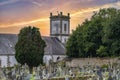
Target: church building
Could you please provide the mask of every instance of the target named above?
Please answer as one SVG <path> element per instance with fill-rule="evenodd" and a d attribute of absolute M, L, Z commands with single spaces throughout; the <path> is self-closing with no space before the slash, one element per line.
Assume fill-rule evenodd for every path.
<path fill-rule="evenodd" d="M 52 13 L 50 13 L 50 36 L 42 36 L 42 39 L 45 41 L 46 45 L 46 46 L 44 50 L 44 55 L 43 60 L 45 64 L 49 65 L 49 61 L 52 60 L 55 62 L 59 60 L 57 59 L 61 60 L 65 58 L 66 57 L 66 53 L 65 44 L 69 36 L 70 30 L 70 16 L 69 12 L 67 16 L 66 16 L 62 14 L 62 12 L 59 13 L 61 14 L 56 15 L 52 15 Z M 0 34 L 0 66 L 14 66 L 12 65 L 17 64 L 17 62 L 15 58 L 15 45 L 18 39 L 18 36 L 15 34 Z"/>

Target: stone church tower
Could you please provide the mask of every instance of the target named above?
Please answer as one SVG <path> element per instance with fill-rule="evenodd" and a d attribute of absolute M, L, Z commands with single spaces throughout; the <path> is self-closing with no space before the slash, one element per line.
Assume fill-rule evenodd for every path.
<path fill-rule="evenodd" d="M 50 36 L 56 37 L 64 44 L 65 44 L 69 36 L 70 32 L 70 14 L 68 13 L 67 15 L 63 15 L 61 11 L 60 13 L 57 14 L 59 15 L 52 15 L 54 14 L 50 13 Z"/>

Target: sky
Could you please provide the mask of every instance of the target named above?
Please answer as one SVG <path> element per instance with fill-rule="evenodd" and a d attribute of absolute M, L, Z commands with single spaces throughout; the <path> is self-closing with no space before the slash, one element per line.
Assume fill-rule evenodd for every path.
<path fill-rule="evenodd" d="M 67 15 L 67 13 L 70 13 L 70 18 L 71 16 L 70 23 L 70 30 L 75 29 L 78 24 L 82 24 L 82 22 L 86 19 L 90 19 L 94 11 L 97 11 L 102 8 L 107 8 L 112 7 L 120 9 L 120 0 L 0 0 L 0 33 L 7 33 L 18 34 L 20 29 L 24 27 L 29 25 L 34 26 L 39 28 L 42 36 L 49 36 L 50 23 L 49 19 L 51 11 L 52 12 L 54 16 L 55 14 L 56 16 L 57 12 L 63 12 L 64 15 Z"/>

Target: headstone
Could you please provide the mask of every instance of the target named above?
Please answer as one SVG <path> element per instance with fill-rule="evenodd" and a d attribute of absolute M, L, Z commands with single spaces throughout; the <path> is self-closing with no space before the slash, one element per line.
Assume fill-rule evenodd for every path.
<path fill-rule="evenodd" d="M 67 76 L 66 74 L 65 80 L 69 80 L 68 74 Z"/>
<path fill-rule="evenodd" d="M 1 67 L 0 68 L 0 80 L 6 80 L 5 76 Z"/>
<path fill-rule="evenodd" d="M 47 70 L 43 69 L 42 74 L 43 79 L 46 79 L 46 71 Z"/>
<path fill-rule="evenodd" d="M 32 78 L 32 74 L 28 74 L 27 76 L 22 79 L 24 80 L 30 80 Z"/>

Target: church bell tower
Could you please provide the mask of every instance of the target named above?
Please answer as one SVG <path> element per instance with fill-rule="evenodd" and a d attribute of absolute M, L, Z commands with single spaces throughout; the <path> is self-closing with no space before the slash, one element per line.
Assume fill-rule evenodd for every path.
<path fill-rule="evenodd" d="M 70 14 L 68 13 L 67 15 L 63 15 L 61 11 L 60 13 L 57 14 L 59 15 L 52 15 L 54 14 L 50 13 L 50 36 L 56 37 L 64 44 L 65 44 L 69 36 L 70 32 Z"/>

